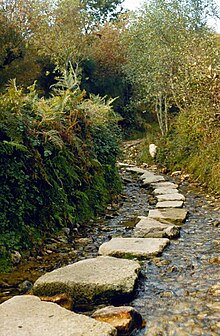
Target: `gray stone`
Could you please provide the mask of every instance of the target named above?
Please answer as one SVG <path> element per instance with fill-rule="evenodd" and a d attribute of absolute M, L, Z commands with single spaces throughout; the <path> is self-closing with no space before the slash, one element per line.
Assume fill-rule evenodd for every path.
<path fill-rule="evenodd" d="M 160 181 L 164 179 L 163 176 L 157 175 L 153 175 L 155 176 L 149 176 L 143 179 L 142 184 L 143 188 L 145 186 L 147 186 L 154 182 Z"/>
<path fill-rule="evenodd" d="M 134 166 L 135 167 L 130 167 L 126 168 L 127 171 L 138 174 L 145 174 L 143 173 L 147 172 L 147 170 Z"/>
<path fill-rule="evenodd" d="M 172 238 L 177 237 L 179 234 L 179 227 L 178 227 L 167 222 L 167 224 L 164 224 L 152 218 L 147 217 L 143 217 L 137 224 L 134 229 L 134 235 L 135 237 L 148 238 L 167 238 L 165 237 Z"/>
<path fill-rule="evenodd" d="M 126 258 L 136 257 L 137 258 L 144 259 L 149 258 L 153 256 L 156 256 L 162 252 L 169 242 L 169 239 L 165 238 L 112 238 L 111 240 L 101 245 L 99 249 L 99 254 L 113 256 L 121 258 L 125 257 Z"/>
<path fill-rule="evenodd" d="M 174 188 L 166 187 L 161 187 L 156 189 L 152 192 L 156 195 L 161 194 L 172 194 L 176 193 L 174 194 L 178 193 L 178 189 Z"/>
<path fill-rule="evenodd" d="M 184 195 L 181 194 L 176 192 L 175 193 L 167 194 L 160 194 L 156 195 L 156 197 L 158 201 L 158 202 L 169 201 L 185 201 L 185 199 Z"/>
<path fill-rule="evenodd" d="M 83 260 L 67 266 L 57 269 L 42 276 L 35 282 L 33 289 L 33 293 L 40 296 L 51 296 L 60 293 L 66 293 L 71 296 L 75 305 L 86 304 L 94 304 L 111 301 L 115 297 L 132 293 L 133 291 L 140 267 L 138 262 L 130 260 L 99 256 L 100 257 Z"/>
<path fill-rule="evenodd" d="M 156 208 L 182 208 L 183 204 L 183 201 L 161 201 L 163 202 L 159 202 L 156 204 Z"/>
<path fill-rule="evenodd" d="M 152 183 L 152 187 L 156 189 L 159 188 L 163 187 L 170 188 L 178 188 L 178 185 L 172 182 L 166 181 L 162 182 Z"/>
<path fill-rule="evenodd" d="M 175 224 L 181 224 L 185 221 L 187 214 L 187 210 L 185 209 L 169 208 L 167 209 L 156 209 L 150 210 L 148 215 L 151 219 L 152 218 L 156 219 L 162 222 L 165 220 L 165 221 L 169 221 Z"/>
<path fill-rule="evenodd" d="M 153 172 L 147 171 L 145 173 L 140 176 L 141 181 L 142 179 L 143 186 L 148 185 L 152 183 L 163 181 L 165 180 L 163 176 L 154 174 Z"/>
<path fill-rule="evenodd" d="M 115 328 L 106 323 L 97 321 L 89 317 L 72 312 L 53 303 L 46 302 L 42 302 L 38 297 L 30 295 L 26 295 L 22 296 L 16 296 L 0 305 L 0 334 L 6 336 L 49 336 L 53 335 L 60 336 L 116 336 L 117 332 Z"/>

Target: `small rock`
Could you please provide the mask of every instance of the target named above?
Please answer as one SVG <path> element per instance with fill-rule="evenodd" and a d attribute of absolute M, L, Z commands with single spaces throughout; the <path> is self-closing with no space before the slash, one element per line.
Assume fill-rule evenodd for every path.
<path fill-rule="evenodd" d="M 212 223 L 214 227 L 219 227 L 220 225 L 220 219 L 219 221 L 215 221 Z"/>
<path fill-rule="evenodd" d="M 108 307 L 103 308 L 96 311 L 92 316 L 94 318 L 98 321 L 108 323 L 117 329 L 118 335 L 118 336 L 123 335 L 130 335 L 130 334 L 133 330 L 137 328 L 137 329 L 141 328 L 143 324 L 143 320 L 140 314 L 132 307 L 126 306 L 116 307 L 112 306 L 108 306 Z"/>
<path fill-rule="evenodd" d="M 220 302 L 217 302 L 213 303 L 207 304 L 207 308 L 208 307 L 213 311 L 220 312 Z"/>
<path fill-rule="evenodd" d="M 14 251 L 12 252 L 11 253 L 10 258 L 13 265 L 18 265 L 21 261 L 22 256 L 21 255 L 18 251 Z"/>
<path fill-rule="evenodd" d="M 214 285 L 209 289 L 209 291 L 213 296 L 217 296 L 220 295 L 220 283 L 218 283 Z"/>
<path fill-rule="evenodd" d="M 23 294 L 31 290 L 33 286 L 33 285 L 30 281 L 26 280 L 24 281 L 18 285 L 18 288 L 21 294 Z"/>
<path fill-rule="evenodd" d="M 220 262 L 220 257 L 214 257 L 216 258 L 209 259 L 209 263 L 215 264 L 219 264 Z"/>
<path fill-rule="evenodd" d="M 86 238 L 79 238 L 75 240 L 75 243 L 78 243 L 84 245 L 91 243 L 93 243 L 93 239 L 92 238 L 88 238 L 84 237 Z"/>
<path fill-rule="evenodd" d="M 73 306 L 73 301 L 71 297 L 67 294 L 66 293 L 63 293 L 52 296 L 42 296 L 40 297 L 41 301 L 43 301 L 55 303 L 59 305 L 64 308 L 69 309 L 67 310 L 72 310 Z"/>

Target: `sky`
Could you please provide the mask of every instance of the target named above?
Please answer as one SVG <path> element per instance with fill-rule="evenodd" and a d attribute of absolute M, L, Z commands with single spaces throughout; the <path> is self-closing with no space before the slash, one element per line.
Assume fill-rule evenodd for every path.
<path fill-rule="evenodd" d="M 145 0 L 125 0 L 124 3 L 124 7 L 130 10 L 134 10 L 141 6 L 144 1 L 145 3 Z M 214 27 L 219 34 L 220 32 L 220 20 L 218 20 L 215 22 L 210 20 L 210 26 L 214 26 Z M 220 9 L 220 0 L 215 0 L 216 3 L 219 7 Z"/>

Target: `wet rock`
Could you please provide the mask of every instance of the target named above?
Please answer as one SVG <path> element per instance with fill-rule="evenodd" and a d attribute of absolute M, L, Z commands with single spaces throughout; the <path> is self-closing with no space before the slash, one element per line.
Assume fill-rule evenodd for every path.
<path fill-rule="evenodd" d="M 213 296 L 217 296 L 220 295 L 220 283 L 218 283 L 214 285 L 209 289 L 209 291 Z"/>
<path fill-rule="evenodd" d="M 132 307 L 126 306 L 117 307 L 111 306 L 109 306 L 98 310 L 94 313 L 93 313 L 92 317 L 101 322 L 105 322 L 110 324 L 115 328 L 116 328 L 118 333 L 117 334 L 118 336 L 125 335 L 129 336 L 131 332 L 135 329 L 139 329 L 141 328 L 143 324 L 143 320 L 140 314 Z"/>
<path fill-rule="evenodd" d="M 110 301 L 118 296 L 131 294 L 133 292 L 140 268 L 139 263 L 134 261 L 100 256 L 100 257 L 83 260 L 67 266 L 57 269 L 42 276 L 35 282 L 33 289 L 33 293 L 40 296 L 51 296 L 60 293 L 68 293 L 72 298 L 76 306 L 82 304 L 96 304 Z"/>
<path fill-rule="evenodd" d="M 217 221 L 213 221 L 213 223 L 212 223 L 214 227 L 219 227 L 220 225 L 220 220 L 215 220 Z"/>
<path fill-rule="evenodd" d="M 144 174 L 146 171 L 146 169 L 139 168 L 139 167 L 134 166 L 132 167 L 128 167 L 125 169 L 129 172 L 135 173 L 138 174 Z"/>
<path fill-rule="evenodd" d="M 216 258 L 209 259 L 209 263 L 216 264 L 220 264 L 220 257 L 214 257 Z"/>
<path fill-rule="evenodd" d="M 18 285 L 19 292 L 22 294 L 26 293 L 32 289 L 33 285 L 30 281 L 26 280 L 24 281 Z"/>
<path fill-rule="evenodd" d="M 216 312 L 220 312 L 220 302 L 213 302 L 215 303 L 211 303 L 207 304 L 207 307 L 211 309 L 211 310 Z"/>
<path fill-rule="evenodd" d="M 159 258 L 158 257 L 153 259 L 152 258 L 152 263 L 153 263 L 158 267 L 160 267 L 168 265 L 172 262 L 170 261 L 165 259 Z"/>
<path fill-rule="evenodd" d="M 183 205 L 183 201 L 160 201 L 162 202 L 158 202 L 156 205 L 156 208 L 181 208 Z"/>
<path fill-rule="evenodd" d="M 13 265 L 18 265 L 21 261 L 22 257 L 20 253 L 18 251 L 14 251 L 12 252 L 11 253 L 10 258 Z"/>
<path fill-rule="evenodd" d="M 180 225 L 181 224 L 185 221 L 187 214 L 187 210 L 185 209 L 170 208 L 172 209 L 167 208 L 169 209 L 154 209 L 149 211 L 149 217 L 152 218 L 156 219 L 162 222 L 165 220 L 168 221 L 172 222 L 172 223 Z"/>
<path fill-rule="evenodd" d="M 69 294 L 63 293 L 52 296 L 41 296 L 40 299 L 42 301 L 50 302 L 55 303 L 66 309 L 71 310 L 72 310 L 73 306 L 73 301 Z"/>
<path fill-rule="evenodd" d="M 91 238 L 83 237 L 85 238 L 81 238 L 75 239 L 75 243 L 81 244 L 82 245 L 86 245 L 92 243 L 93 243 L 93 239 Z"/>
<path fill-rule="evenodd" d="M 1 334 L 5 336 L 23 336 L 27 335 L 36 336 L 49 336 L 53 335 L 66 336 L 70 336 L 74 335 L 81 336 L 116 336 L 118 331 L 107 323 L 100 322 L 88 317 L 74 313 L 57 305 L 47 302 L 43 302 L 37 297 L 29 295 L 27 296 L 16 296 L 0 305 L 0 326 Z"/>
<path fill-rule="evenodd" d="M 152 218 L 146 217 L 141 217 L 143 218 L 139 221 L 134 229 L 134 235 L 135 237 L 150 238 L 163 238 L 167 237 L 169 238 L 173 238 L 178 236 L 180 231 L 178 227 L 169 223 L 165 224 L 162 223 Z"/>
<path fill-rule="evenodd" d="M 102 244 L 99 249 L 99 254 L 113 256 L 121 258 L 126 257 L 124 258 L 129 258 L 134 257 L 142 259 L 149 258 L 153 256 L 156 256 L 161 253 L 164 249 L 169 243 L 169 239 L 165 238 L 113 238 L 108 242 Z"/>

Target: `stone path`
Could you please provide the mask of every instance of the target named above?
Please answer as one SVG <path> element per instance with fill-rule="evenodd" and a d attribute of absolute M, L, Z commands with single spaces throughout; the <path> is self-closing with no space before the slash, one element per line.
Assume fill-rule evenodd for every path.
<path fill-rule="evenodd" d="M 77 314 L 59 306 L 56 304 L 41 301 L 37 296 L 25 295 L 23 296 L 16 296 L 0 305 L 0 335 L 5 336 L 98 336 L 116 336 L 117 334 L 116 329 L 110 326 L 110 324 L 101 322 L 83 315 Z"/>
<path fill-rule="evenodd" d="M 68 293 L 72 298 L 75 306 L 82 304 L 99 304 L 105 302 L 111 301 L 112 298 L 132 293 L 135 285 L 140 267 L 139 263 L 135 261 L 124 259 L 119 259 L 106 256 L 101 256 L 96 258 L 86 259 L 64 267 L 57 269 L 42 276 L 35 282 L 33 289 L 33 293 L 39 296 L 50 296 L 59 293 Z"/>
<path fill-rule="evenodd" d="M 184 196 L 178 192 L 178 186 L 171 182 L 166 181 L 162 175 L 158 175 L 151 171 L 133 166 L 126 166 L 127 171 L 140 175 L 139 177 L 142 182 L 142 187 L 152 188 L 157 201 L 156 208 L 149 211 L 148 217 L 142 217 L 134 229 L 134 238 L 115 237 L 101 245 L 99 249 L 99 254 L 105 255 L 96 258 L 83 260 L 68 266 L 63 267 L 46 274 L 39 278 L 34 285 L 33 292 L 36 295 L 50 296 L 61 293 L 68 293 L 72 298 L 75 305 L 86 303 L 105 303 L 113 298 L 119 298 L 123 295 L 130 294 L 134 291 L 137 278 L 140 266 L 137 261 L 129 260 L 123 258 L 129 258 L 147 259 L 162 253 L 165 248 L 172 238 L 178 236 L 180 228 L 187 216 L 187 210 L 181 207 L 183 206 Z M 5 336 L 24 335 L 42 335 L 42 327 L 45 330 L 53 330 L 52 334 L 57 335 L 95 335 L 99 336 L 112 335 L 116 335 L 114 328 L 107 328 L 105 323 L 97 327 L 93 319 L 85 317 L 85 321 L 78 322 L 79 316 L 71 312 L 67 313 L 65 308 L 51 308 L 55 304 L 43 303 L 41 304 L 37 298 L 33 297 L 29 299 L 25 296 L 21 297 L 15 297 L 7 301 L 0 306 L 5 309 L 12 308 L 10 316 L 4 313 L 4 319 L 0 328 Z M 65 315 L 70 323 L 59 326 L 55 321 L 60 320 L 61 314 Z M 16 319 L 16 306 L 19 311 L 22 306 L 26 306 L 27 312 Z M 71 334 L 71 326 L 75 323 L 79 329 Z M 33 311 L 38 313 L 31 313 L 28 307 L 32 307 Z M 29 329 L 27 320 L 32 320 Z M 59 330 L 67 328 L 64 334 Z M 47 319 L 45 317 L 45 312 L 48 308 Z M 12 320 L 14 321 L 10 328 L 8 326 Z M 88 324 L 90 332 L 85 331 Z M 50 316 L 50 311 L 49 306 L 53 311 Z M 24 332 L 19 333 L 22 329 Z M 83 315 L 79 318 L 83 319 Z M 38 324 L 38 328 L 34 327 Z"/>

